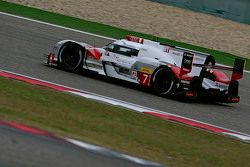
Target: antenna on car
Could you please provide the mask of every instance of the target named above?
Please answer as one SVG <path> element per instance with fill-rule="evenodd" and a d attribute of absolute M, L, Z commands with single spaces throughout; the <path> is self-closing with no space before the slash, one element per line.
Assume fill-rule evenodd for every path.
<path fill-rule="evenodd" d="M 158 37 L 156 35 L 152 34 L 150 34 L 148 39 L 152 41 L 158 42 Z"/>
<path fill-rule="evenodd" d="M 156 42 L 159 42 L 159 37 L 157 36 L 156 38 Z"/>

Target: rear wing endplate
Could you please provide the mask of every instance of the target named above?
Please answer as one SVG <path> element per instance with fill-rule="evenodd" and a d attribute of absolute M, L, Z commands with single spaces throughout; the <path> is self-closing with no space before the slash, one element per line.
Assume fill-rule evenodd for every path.
<path fill-rule="evenodd" d="M 231 80 L 238 80 L 242 78 L 243 77 L 243 73 L 245 66 L 246 61 L 242 59 L 236 58 L 234 62 L 234 66 L 232 75 Z"/>

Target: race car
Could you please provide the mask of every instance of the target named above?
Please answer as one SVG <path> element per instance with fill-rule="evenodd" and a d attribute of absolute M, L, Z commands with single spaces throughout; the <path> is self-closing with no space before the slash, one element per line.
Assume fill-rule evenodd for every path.
<path fill-rule="evenodd" d="M 228 67 L 220 65 L 216 65 L 214 57 L 212 55 L 184 48 L 162 44 L 157 41 L 149 40 L 129 35 L 122 39 L 116 40 L 103 47 L 99 48 L 94 47 L 86 43 L 69 40 L 65 40 L 57 42 L 49 55 L 46 57 L 46 64 L 50 66 L 55 66 L 61 69 L 69 71 L 89 70 L 98 74 L 123 80 L 141 85 L 152 89 L 154 93 L 160 96 L 184 96 L 188 98 L 196 99 L 200 97 L 205 97 L 219 102 L 232 103 L 237 103 L 240 99 L 238 92 L 239 85 L 238 80 L 242 78 L 245 61 L 241 59 L 235 59 L 234 67 Z M 230 79 L 223 71 L 233 71 Z"/>

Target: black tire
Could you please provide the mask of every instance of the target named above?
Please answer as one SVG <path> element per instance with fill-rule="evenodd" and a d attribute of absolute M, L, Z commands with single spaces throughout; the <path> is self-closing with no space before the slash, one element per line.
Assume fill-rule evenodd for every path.
<path fill-rule="evenodd" d="M 60 67 L 65 70 L 70 71 L 77 71 L 82 68 L 84 52 L 84 48 L 78 44 L 73 42 L 66 42 L 61 48 L 59 52 L 60 60 L 59 67 Z"/>
<path fill-rule="evenodd" d="M 192 80 L 191 81 L 190 86 L 190 90 L 195 91 L 199 92 L 197 93 L 201 92 L 202 88 L 202 79 L 200 77 L 194 76 Z"/>
<path fill-rule="evenodd" d="M 155 93 L 160 96 L 164 96 L 171 95 L 174 89 L 175 85 L 175 78 L 173 73 L 170 68 L 166 67 L 162 67 L 158 69 L 154 72 L 152 79 L 152 88 L 154 92 Z"/>
<path fill-rule="evenodd" d="M 239 82 L 237 81 L 232 81 L 229 83 L 228 94 L 234 96 L 238 96 Z"/>

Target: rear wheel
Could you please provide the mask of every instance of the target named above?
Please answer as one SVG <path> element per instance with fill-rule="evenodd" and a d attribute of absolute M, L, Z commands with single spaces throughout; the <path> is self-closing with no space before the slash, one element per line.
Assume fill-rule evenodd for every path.
<path fill-rule="evenodd" d="M 238 96 L 239 82 L 237 81 L 231 81 L 229 84 L 228 93 L 229 95 Z"/>
<path fill-rule="evenodd" d="M 164 96 L 172 94 L 175 83 L 174 81 L 175 81 L 174 75 L 171 70 L 167 67 L 163 67 L 156 70 L 157 71 L 153 74 L 152 81 L 152 88 L 153 90 L 157 95 Z"/>
<path fill-rule="evenodd" d="M 59 66 L 64 69 L 70 71 L 75 71 L 80 69 L 82 65 L 82 63 L 84 51 L 83 47 L 73 42 L 68 42 L 64 44 L 59 52 L 60 58 L 60 62 Z"/>
<path fill-rule="evenodd" d="M 190 90 L 195 91 L 199 92 L 197 93 L 201 92 L 202 88 L 202 79 L 200 77 L 196 76 L 195 75 L 191 81 L 190 86 Z"/>

